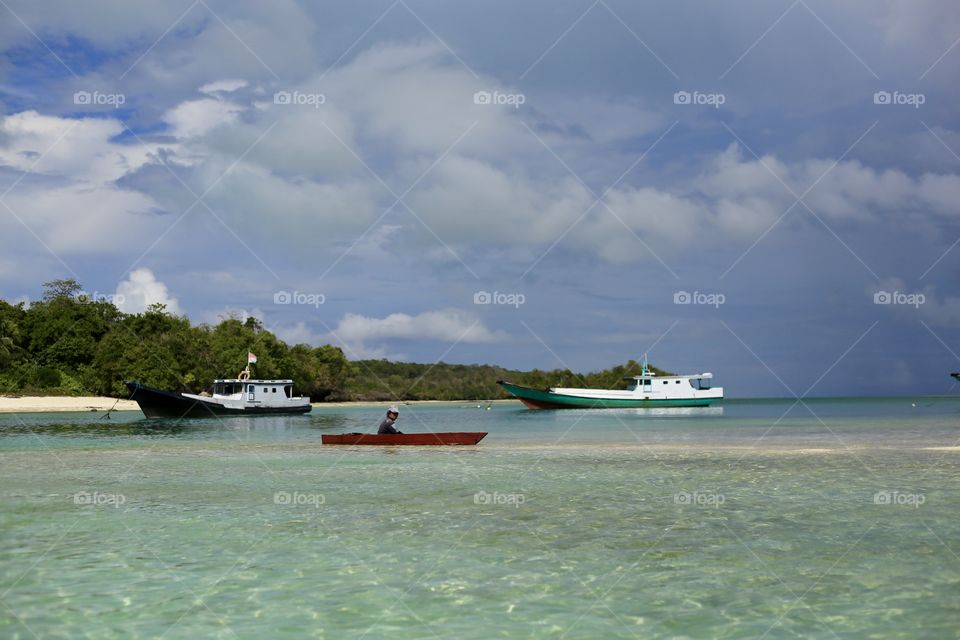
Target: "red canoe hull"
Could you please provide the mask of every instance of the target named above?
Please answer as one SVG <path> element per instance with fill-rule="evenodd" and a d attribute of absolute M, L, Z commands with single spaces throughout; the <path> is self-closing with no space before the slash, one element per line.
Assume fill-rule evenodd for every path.
<path fill-rule="evenodd" d="M 361 434 L 357 433 L 345 434 L 325 434 L 321 436 L 323 444 L 340 445 L 475 445 L 486 436 L 487 432 L 447 432 L 443 433 L 380 434 Z"/>

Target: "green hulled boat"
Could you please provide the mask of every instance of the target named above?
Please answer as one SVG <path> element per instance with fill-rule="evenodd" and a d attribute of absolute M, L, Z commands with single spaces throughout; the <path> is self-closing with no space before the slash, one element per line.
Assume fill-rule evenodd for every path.
<path fill-rule="evenodd" d="M 577 388 L 556 388 L 538 389 L 498 380 L 499 385 L 531 409 L 598 408 L 704 407 L 723 399 L 723 388 L 711 386 L 712 373 L 656 376 L 645 363 L 641 375 L 625 378 L 629 382 L 626 390 L 612 390 Z"/>

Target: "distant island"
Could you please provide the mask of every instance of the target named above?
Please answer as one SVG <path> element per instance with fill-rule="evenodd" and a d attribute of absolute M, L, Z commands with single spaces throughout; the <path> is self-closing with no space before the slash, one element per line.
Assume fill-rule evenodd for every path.
<path fill-rule="evenodd" d="M 338 346 L 287 345 L 254 318 L 227 318 L 215 325 L 192 325 L 188 318 L 168 313 L 163 305 L 153 305 L 141 314 L 122 313 L 111 301 L 84 298 L 82 286 L 72 278 L 45 282 L 42 299 L 29 305 L 0 300 L 0 390 L 2 394 L 127 397 L 123 380 L 132 379 L 160 388 L 198 393 L 207 389 L 214 378 L 235 377 L 250 351 L 257 354 L 256 376 L 263 378 L 293 378 L 297 392 L 311 397 L 313 401 L 466 400 L 490 400 L 510 397 L 495 382 L 502 378 L 533 387 L 566 386 L 620 388 L 623 377 L 639 374 L 642 366 L 633 360 L 601 371 L 579 374 L 566 369 L 518 371 L 491 365 L 431 364 L 394 362 L 386 360 L 348 360 Z M 651 366 L 657 374 L 667 373 Z"/>

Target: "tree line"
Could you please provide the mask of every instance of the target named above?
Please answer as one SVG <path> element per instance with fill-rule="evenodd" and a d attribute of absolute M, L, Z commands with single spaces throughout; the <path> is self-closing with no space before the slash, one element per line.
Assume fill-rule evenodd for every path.
<path fill-rule="evenodd" d="M 246 361 L 248 350 L 258 355 L 253 375 L 260 378 L 292 378 L 296 391 L 316 401 L 367 400 L 485 400 L 508 397 L 495 383 L 501 379 L 536 387 L 569 386 L 620 388 L 623 377 L 638 374 L 641 366 L 634 361 L 599 372 L 579 374 L 564 369 L 519 371 L 488 365 L 423 364 L 370 360 L 348 361 L 340 348 L 333 346 L 287 345 L 254 318 L 225 318 L 214 326 L 206 324 L 193 325 L 185 316 L 172 315 L 159 303 L 138 314 L 123 313 L 110 301 L 84 298 L 81 285 L 71 278 L 45 283 L 41 300 L 28 305 L 0 300 L 0 392 L 7 394 L 84 395 L 128 396 L 123 380 L 133 380 L 167 390 L 198 392 L 208 390 L 214 378 L 234 378 Z"/>

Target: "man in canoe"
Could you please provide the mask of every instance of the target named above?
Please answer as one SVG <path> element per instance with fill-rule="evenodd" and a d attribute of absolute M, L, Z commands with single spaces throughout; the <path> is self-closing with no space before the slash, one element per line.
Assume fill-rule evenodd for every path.
<path fill-rule="evenodd" d="M 378 430 L 378 434 L 398 434 L 402 433 L 394 427 L 394 423 L 398 419 L 399 413 L 399 409 L 394 405 L 387 410 L 386 416 L 380 424 Z"/>

